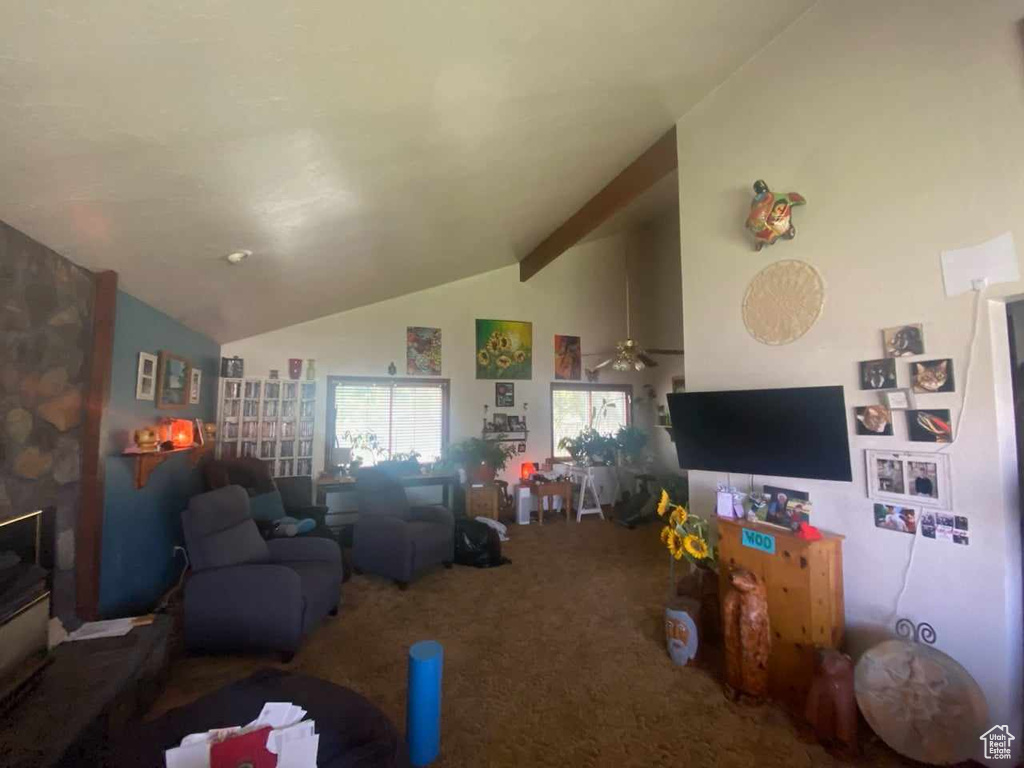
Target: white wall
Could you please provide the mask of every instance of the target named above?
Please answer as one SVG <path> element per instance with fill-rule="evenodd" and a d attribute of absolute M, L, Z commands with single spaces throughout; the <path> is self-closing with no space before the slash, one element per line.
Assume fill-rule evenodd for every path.
<path fill-rule="evenodd" d="M 533 381 L 515 381 L 515 409 L 502 409 L 523 414 L 523 402 L 530 404 L 526 413 L 530 433 L 526 453 L 511 460 L 506 476 L 517 476 L 521 461 L 541 462 L 551 454 L 550 385 L 554 378 L 553 335 L 558 334 L 581 335 L 583 354 L 610 350 L 625 333 L 625 265 L 627 234 L 619 234 L 574 247 L 526 283 L 519 283 L 518 266 L 512 266 L 441 286 L 224 345 L 223 354 L 243 357 L 249 375 L 265 375 L 270 368 L 286 370 L 288 357 L 316 358 L 322 397 L 328 375 L 386 376 L 388 363 L 394 362 L 401 376 L 405 375 L 405 342 L 407 326 L 439 327 L 442 331 L 442 377 L 451 379 L 451 441 L 480 434 L 485 402 L 494 410 L 494 381 L 475 380 L 475 319 L 488 318 L 533 322 Z M 322 402 L 317 413 L 314 471 L 322 470 L 326 408 Z M 601 382 L 628 381 L 638 393 L 640 379 L 608 371 L 601 376 Z M 637 253 L 637 269 L 646 269 L 644 253 Z M 343 260 L 339 259 L 338 279 L 344 280 Z M 585 357 L 584 365 L 593 365 L 601 358 Z"/>
<path fill-rule="evenodd" d="M 944 298 L 938 251 L 979 242 L 1010 229 L 1024 248 L 1024 61 L 1020 23 L 1024 0 L 966 3 L 934 0 L 848 2 L 823 0 L 678 123 L 682 273 L 687 385 L 690 390 L 844 384 L 849 408 L 877 400 L 857 388 L 857 361 L 881 357 L 880 328 L 908 322 L 924 322 L 928 355 L 954 357 L 958 392 L 922 398 L 922 405 L 951 408 L 956 419 L 964 392 L 973 297 Z M 960 661 L 986 690 L 993 724 L 1006 722 L 1020 736 L 1022 707 L 1021 550 L 1004 309 L 985 302 L 971 376 L 970 398 L 959 437 L 952 449 L 955 512 L 970 517 L 971 543 L 966 547 L 919 538 L 900 614 L 933 624 L 938 633 L 938 647 Z M 874 528 L 864 480 L 864 448 L 929 448 L 906 442 L 905 425 L 898 421 L 896 438 L 850 438 L 855 477 L 852 484 L 790 480 L 783 483 L 811 491 L 816 525 L 844 534 L 847 622 L 853 650 L 862 649 L 890 627 L 914 538 Z M 743 328 L 739 304 L 754 273 L 779 258 L 804 259 L 819 268 L 828 286 L 824 315 L 806 336 L 785 347 L 759 345 Z M 797 190 L 809 201 L 795 212 L 798 238 L 755 254 L 742 228 L 754 180 L 761 177 L 779 191 Z M 698 509 L 711 510 L 715 474 L 694 472 L 690 480 Z M 996 298 L 1022 291 L 1024 282 L 989 289 Z M 909 383 L 906 363 L 899 364 L 901 385 Z"/>

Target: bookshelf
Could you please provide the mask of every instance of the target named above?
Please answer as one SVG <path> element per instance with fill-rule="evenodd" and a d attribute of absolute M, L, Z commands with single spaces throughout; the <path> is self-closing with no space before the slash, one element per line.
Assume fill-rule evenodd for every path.
<path fill-rule="evenodd" d="M 316 381 L 251 378 L 221 378 L 220 383 L 217 442 L 217 458 L 255 457 L 267 463 L 273 477 L 313 476 L 313 441 L 316 406 Z"/>

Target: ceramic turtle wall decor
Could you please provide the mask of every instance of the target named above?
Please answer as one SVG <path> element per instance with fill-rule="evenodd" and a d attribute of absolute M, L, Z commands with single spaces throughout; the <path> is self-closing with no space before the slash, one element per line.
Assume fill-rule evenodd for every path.
<path fill-rule="evenodd" d="M 792 192 L 782 194 L 772 193 L 763 180 L 758 180 L 753 184 L 754 196 L 746 223 L 746 228 L 752 232 L 755 240 L 755 248 L 758 252 L 766 245 L 773 245 L 779 238 L 792 239 L 796 236 L 796 229 L 792 222 L 792 208 L 806 203 L 805 198 L 800 194 Z"/>

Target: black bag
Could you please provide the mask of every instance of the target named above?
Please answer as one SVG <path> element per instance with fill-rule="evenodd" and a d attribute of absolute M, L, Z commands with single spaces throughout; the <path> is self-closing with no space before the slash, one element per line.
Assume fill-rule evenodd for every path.
<path fill-rule="evenodd" d="M 486 524 L 475 520 L 467 519 L 458 519 L 455 523 L 455 563 L 481 568 L 496 567 L 512 561 L 501 556 L 501 542 L 497 531 Z"/>

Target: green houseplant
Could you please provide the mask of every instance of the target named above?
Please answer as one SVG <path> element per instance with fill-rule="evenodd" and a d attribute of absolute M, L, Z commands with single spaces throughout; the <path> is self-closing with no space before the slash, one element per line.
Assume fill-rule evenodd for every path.
<path fill-rule="evenodd" d="M 515 453 L 515 448 L 512 444 L 472 437 L 463 440 L 450 446 L 447 453 L 447 462 L 455 466 L 463 468 L 471 482 L 492 482 L 497 474 L 505 469 L 509 460 Z"/>
<path fill-rule="evenodd" d="M 648 433 L 636 426 L 620 427 L 616 437 L 617 445 L 625 462 L 630 465 L 642 465 L 646 459 L 646 448 L 648 441 Z"/>

